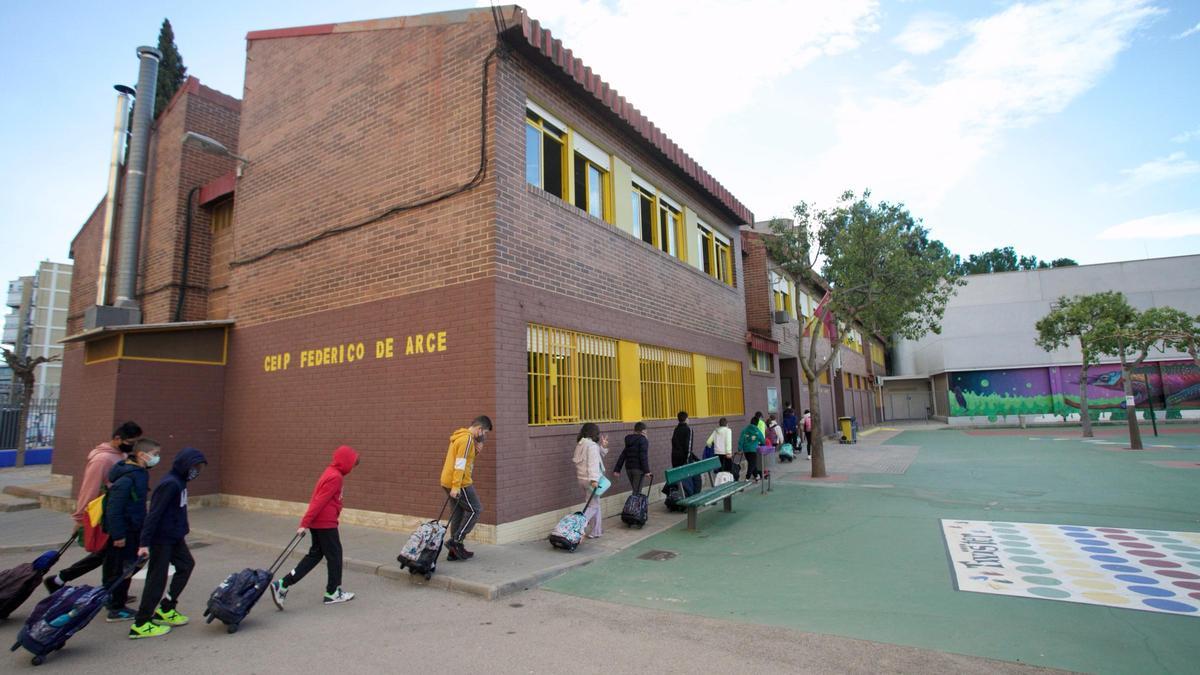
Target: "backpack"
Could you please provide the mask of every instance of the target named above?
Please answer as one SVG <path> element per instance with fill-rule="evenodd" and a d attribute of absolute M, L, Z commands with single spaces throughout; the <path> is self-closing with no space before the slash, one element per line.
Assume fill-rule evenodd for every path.
<path fill-rule="evenodd" d="M 759 444 L 758 435 L 751 431 L 751 427 L 747 427 L 741 434 L 739 441 L 739 449 L 744 453 L 757 453 Z"/>

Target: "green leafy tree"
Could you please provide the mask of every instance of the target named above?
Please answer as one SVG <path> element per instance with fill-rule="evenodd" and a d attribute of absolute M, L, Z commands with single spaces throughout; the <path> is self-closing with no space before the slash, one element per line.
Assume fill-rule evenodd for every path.
<path fill-rule="evenodd" d="M 1054 303 L 1053 310 L 1036 323 L 1037 336 L 1035 343 L 1048 352 L 1067 347 L 1075 340 L 1079 341 L 1082 356 L 1079 380 L 1079 402 L 1083 437 L 1094 437 L 1088 406 L 1087 382 L 1090 367 L 1097 364 L 1104 353 L 1101 342 L 1105 331 L 1111 331 L 1114 325 L 1124 325 L 1133 320 L 1136 314 L 1121 292 L 1107 291 L 1095 294 L 1060 298 Z"/>
<path fill-rule="evenodd" d="M 41 356 L 34 357 L 20 356 L 6 347 L 0 347 L 0 355 L 3 359 L 4 363 L 12 369 L 15 380 L 19 382 L 21 387 L 21 395 L 17 434 L 17 449 L 15 463 L 15 467 L 24 467 L 25 461 L 27 438 L 27 423 L 35 387 L 35 374 L 36 368 L 44 363 L 58 360 L 60 356 L 54 355 L 49 357 Z"/>
<path fill-rule="evenodd" d="M 1012 246 L 998 247 L 982 253 L 969 255 L 965 260 L 959 259 L 957 265 L 959 273 L 966 275 L 1023 270 L 1044 269 L 1077 265 L 1077 262 L 1069 258 L 1059 258 L 1049 262 L 1040 260 L 1035 256 L 1019 256 Z"/>
<path fill-rule="evenodd" d="M 1144 324 L 1151 327 L 1162 339 L 1164 347 L 1189 354 L 1196 366 L 1200 368 L 1200 315 L 1192 316 L 1183 311 L 1168 307 L 1151 308 L 1145 312 Z"/>
<path fill-rule="evenodd" d="M 847 190 L 833 208 L 819 209 L 803 201 L 794 208 L 794 221 L 774 220 L 771 224 L 772 235 L 764 238 L 769 256 L 795 279 L 817 281 L 818 270 L 829 288 L 819 310 L 804 325 L 799 338 L 799 362 L 808 387 L 814 430 L 812 454 L 812 477 L 826 476 L 821 433 L 818 378 L 829 366 L 839 346 L 822 335 L 818 324 L 830 314 L 845 324 L 856 323 L 872 334 L 897 335 L 915 339 L 929 331 L 938 332 L 945 307 L 961 282 L 955 268 L 955 258 L 941 242 L 929 238 L 927 229 L 901 204 L 871 203 L 869 190 L 859 195 Z"/>
<path fill-rule="evenodd" d="M 183 59 L 174 40 L 173 29 L 169 20 L 164 18 L 160 31 L 157 47 L 162 54 L 162 58 L 159 63 L 156 89 L 154 118 L 159 116 L 186 79 L 187 70 L 183 63 Z"/>

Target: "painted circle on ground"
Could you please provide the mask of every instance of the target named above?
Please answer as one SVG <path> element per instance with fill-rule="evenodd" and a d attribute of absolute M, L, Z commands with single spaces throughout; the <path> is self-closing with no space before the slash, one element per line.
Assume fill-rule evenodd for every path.
<path fill-rule="evenodd" d="M 1189 590 L 1200 591 L 1200 583 L 1189 581 L 1177 581 L 1172 583 L 1174 585 Z"/>
<path fill-rule="evenodd" d="M 1123 582 L 1134 584 L 1142 584 L 1155 585 L 1159 583 L 1158 580 L 1145 576 L 1130 574 L 1119 574 L 1114 577 Z"/>
<path fill-rule="evenodd" d="M 1086 592 L 1081 595 L 1088 599 L 1102 604 L 1115 605 L 1120 605 L 1129 604 L 1130 599 L 1126 596 L 1113 593 L 1097 592 Z"/>
<path fill-rule="evenodd" d="M 1200 553 L 1200 548 L 1195 547 L 1183 544 L 1167 544 L 1162 548 L 1180 552 L 1191 552 Z"/>
<path fill-rule="evenodd" d="M 1059 589 L 1036 586 L 1028 589 L 1028 593 L 1041 597 L 1055 599 L 1060 599 L 1067 598 L 1071 596 L 1069 592 Z"/>
<path fill-rule="evenodd" d="M 1099 554 L 1088 556 L 1092 559 L 1104 563 L 1125 563 L 1130 561 L 1125 558 L 1109 555 L 1102 555 Z"/>
<path fill-rule="evenodd" d="M 1090 533 L 1086 532 L 1064 532 L 1065 536 L 1070 537 L 1077 539 L 1083 538 L 1084 539 L 1090 539 L 1094 536 Z"/>
<path fill-rule="evenodd" d="M 1141 601 L 1146 605 L 1154 608 L 1168 611 L 1179 612 L 1193 613 L 1197 612 L 1199 608 L 1191 604 L 1170 600 L 1152 598 Z"/>
<path fill-rule="evenodd" d="M 1098 546 L 1102 547 L 1112 545 L 1108 542 L 1092 539 L 1077 539 L 1075 543 L 1080 546 Z"/>
<path fill-rule="evenodd" d="M 1107 576 L 1094 570 L 1082 569 L 1069 569 L 1063 571 L 1063 574 L 1069 577 L 1080 579 L 1103 579 Z"/>
<path fill-rule="evenodd" d="M 1039 586 L 1058 586 L 1062 584 L 1062 581 L 1056 578 L 1044 576 L 1025 576 L 1021 579 L 1028 583 Z"/>
<path fill-rule="evenodd" d="M 1188 594 L 1188 597 L 1196 599 L 1200 599 L 1200 592 L 1194 592 Z"/>
<path fill-rule="evenodd" d="M 1127 532 L 1127 530 L 1116 528 L 1095 528 L 1100 532 L 1119 534 L 1123 534 Z"/>
<path fill-rule="evenodd" d="M 1141 560 L 1141 564 L 1152 567 L 1173 569 L 1181 567 L 1180 563 L 1164 560 Z"/>
<path fill-rule="evenodd" d="M 1188 562 L 1187 564 L 1192 567 L 1200 568 L 1200 561 L 1191 561 L 1193 562 Z"/>
<path fill-rule="evenodd" d="M 1119 542 L 1118 545 L 1124 547 L 1132 549 L 1154 549 L 1154 545 L 1140 542 Z"/>
<path fill-rule="evenodd" d="M 1002 549 L 1011 556 L 1032 556 L 1036 555 L 1036 551 L 1032 549 L 1026 548 L 1007 547 Z"/>
<path fill-rule="evenodd" d="M 1050 568 L 1042 567 L 1034 565 L 1022 565 L 1017 567 L 1014 569 L 1027 574 L 1039 575 L 1052 574 L 1053 570 Z"/>
<path fill-rule="evenodd" d="M 1113 564 L 1104 564 L 1100 566 L 1104 569 L 1115 572 L 1132 573 L 1137 573 L 1142 571 L 1140 568 L 1127 565 Z"/>
<path fill-rule="evenodd" d="M 1001 534 L 1006 534 L 1011 535 L 1020 534 L 1021 532 L 1019 529 L 1007 527 L 995 527 L 995 525 L 992 529 L 994 533 Z"/>
<path fill-rule="evenodd" d="M 1138 585 L 1128 586 L 1128 590 L 1138 594 L 1156 597 L 1172 597 L 1176 595 L 1174 592 L 1162 587 Z"/>
<path fill-rule="evenodd" d="M 1168 533 L 1166 532 L 1151 530 L 1136 530 L 1135 533 L 1148 536 L 1160 536 L 1158 537 L 1168 536 Z"/>
<path fill-rule="evenodd" d="M 1081 549 L 1089 553 L 1102 554 L 1113 554 L 1118 552 L 1113 549 L 1101 546 L 1086 546 Z M 1117 562 L 1120 560 L 1115 560 L 1111 562 Z"/>
<path fill-rule="evenodd" d="M 1006 522 L 992 522 L 991 525 L 995 528 L 1011 528 L 1015 527 L 1015 524 Z"/>
<path fill-rule="evenodd" d="M 1106 581 L 1099 579 L 1081 579 L 1073 581 L 1074 585 L 1082 588 L 1086 588 L 1094 590 L 1111 591 L 1118 590 L 1119 587 Z"/>
<path fill-rule="evenodd" d="M 1192 560 L 1200 560 L 1200 553 L 1179 552 L 1175 554 L 1178 557 L 1187 559 Z"/>
<path fill-rule="evenodd" d="M 1012 556 L 1010 559 L 1014 562 L 1026 564 L 1041 565 L 1045 562 L 1042 558 L 1030 556 Z"/>
<path fill-rule="evenodd" d="M 1073 531 L 1087 531 L 1088 529 L 1087 527 L 1075 526 L 1059 525 L 1059 529 L 1070 532 Z"/>
<path fill-rule="evenodd" d="M 1146 559 L 1158 559 L 1168 557 L 1164 554 L 1152 551 L 1146 551 L 1136 550 L 1127 552 L 1127 554 Z"/>
<path fill-rule="evenodd" d="M 1061 567 L 1069 569 L 1090 569 L 1091 565 L 1087 561 L 1071 558 L 1056 558 L 1052 561 Z"/>
<path fill-rule="evenodd" d="M 1181 540 L 1169 537 L 1160 537 L 1152 536 L 1146 538 L 1151 541 L 1167 544 L 1180 544 L 1184 543 Z"/>
<path fill-rule="evenodd" d="M 1018 534 L 999 534 L 995 537 L 1001 541 L 1014 541 L 1025 542 L 1029 540 L 1026 536 Z"/>
<path fill-rule="evenodd" d="M 1116 541 L 1137 541 L 1137 537 L 1129 535 L 1121 534 L 1107 534 L 1103 537 Z"/>
<path fill-rule="evenodd" d="M 1196 574 L 1180 570 L 1154 570 L 1155 574 L 1177 579 L 1193 580 L 1200 579 L 1200 574 Z"/>

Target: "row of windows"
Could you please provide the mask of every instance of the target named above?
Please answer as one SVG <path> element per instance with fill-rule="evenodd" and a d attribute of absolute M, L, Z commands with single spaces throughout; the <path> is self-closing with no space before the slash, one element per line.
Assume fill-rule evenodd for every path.
<path fill-rule="evenodd" d="M 673 418 L 679 410 L 696 411 L 696 356 L 690 353 L 651 345 L 637 345 L 637 382 L 622 382 L 618 339 L 530 324 L 527 330 L 529 425 L 620 421 L 622 387 L 636 387 L 640 395 L 641 417 L 648 420 Z M 704 356 L 708 415 L 739 415 L 743 412 L 740 362 Z"/>
<path fill-rule="evenodd" d="M 613 178 L 613 157 L 532 102 L 528 102 L 526 109 L 526 178 L 528 182 L 610 224 L 615 224 L 616 211 L 615 191 L 628 189 L 632 235 L 684 262 L 691 262 L 710 276 L 729 285 L 733 284 L 732 242 L 713 228 L 698 222 L 698 260 L 689 261 L 684 207 L 646 180 L 633 174 L 627 185 L 615 186 Z"/>
<path fill-rule="evenodd" d="M 774 307 L 775 311 L 786 311 L 793 318 L 806 319 L 812 317 L 820 301 L 802 290 L 798 290 L 793 282 L 782 274 L 771 270 L 770 277 Z M 842 327 L 842 343 L 852 350 L 861 354 L 864 350 L 864 340 L 860 330 Z M 870 345 L 872 360 L 880 365 L 884 365 L 883 347 L 872 341 Z M 819 326 L 819 335 L 825 336 L 825 329 L 823 324 Z M 791 301 L 794 296 L 796 302 Z"/>
<path fill-rule="evenodd" d="M 843 371 L 843 386 L 848 389 L 866 390 L 871 388 L 872 381 L 868 377 L 849 373 Z"/>

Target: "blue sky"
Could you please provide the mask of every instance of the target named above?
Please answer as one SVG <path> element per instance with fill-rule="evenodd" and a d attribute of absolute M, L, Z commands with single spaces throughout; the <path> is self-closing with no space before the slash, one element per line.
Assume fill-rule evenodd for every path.
<path fill-rule="evenodd" d="M 879 198 L 903 202 L 956 252 L 965 254 L 1008 244 L 1040 258 L 1071 257 L 1085 263 L 1200 252 L 1200 2 L 1109 0 L 1065 2 L 943 2 L 844 0 L 838 2 L 670 0 L 631 2 L 536 0 L 522 4 L 762 218 L 785 216 L 800 199 L 827 205 L 842 189 L 870 187 Z M 0 4 L 0 84 L 6 94 L 0 101 L 0 232 L 0 282 L 33 272 L 38 259 L 67 260 L 69 242 L 104 192 L 115 97 L 110 85 L 136 80 L 136 46 L 155 43 L 161 20 L 170 17 L 188 72 L 213 88 L 241 97 L 246 31 L 438 11 L 471 2 L 267 2 L 51 3 L 10 0 Z"/>

